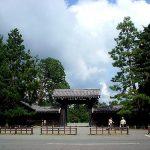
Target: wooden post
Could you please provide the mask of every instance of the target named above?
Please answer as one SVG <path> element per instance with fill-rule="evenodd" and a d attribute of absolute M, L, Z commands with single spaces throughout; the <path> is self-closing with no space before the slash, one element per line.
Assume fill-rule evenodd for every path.
<path fill-rule="evenodd" d="M 46 126 L 46 134 L 48 134 L 48 126 Z"/>
<path fill-rule="evenodd" d="M 129 133 L 129 127 L 127 127 L 127 136 Z"/>
<path fill-rule="evenodd" d="M 88 104 L 89 114 L 89 126 L 91 127 L 93 125 L 92 122 L 92 104 L 90 103 Z"/>
<path fill-rule="evenodd" d="M 15 126 L 15 134 L 17 134 L 17 128 Z"/>
<path fill-rule="evenodd" d="M 96 127 L 96 135 L 97 133 L 97 125 Z"/>
<path fill-rule="evenodd" d="M 31 133 L 33 136 L 33 127 L 31 127 Z"/>
<path fill-rule="evenodd" d="M 77 136 L 77 127 L 75 127 L 76 131 L 75 129 L 75 133 Z"/>
<path fill-rule="evenodd" d="M 150 134 L 150 126 L 148 126 L 148 133 L 146 134 Z"/>
<path fill-rule="evenodd" d="M 66 103 L 64 104 L 65 103 L 61 104 L 60 118 L 60 126 L 64 126 L 63 127 L 67 125 L 67 104 Z"/>
<path fill-rule="evenodd" d="M 58 134 L 60 134 L 59 127 L 58 128 Z"/>
<path fill-rule="evenodd" d="M 42 134 L 42 125 L 41 127 L 41 136 Z"/>
<path fill-rule="evenodd" d="M 70 127 L 70 135 L 71 133 L 71 125 Z"/>
<path fill-rule="evenodd" d="M 110 136 L 110 128 L 108 128 L 108 133 Z"/>
<path fill-rule="evenodd" d="M 52 127 L 52 135 L 53 133 L 53 125 Z"/>

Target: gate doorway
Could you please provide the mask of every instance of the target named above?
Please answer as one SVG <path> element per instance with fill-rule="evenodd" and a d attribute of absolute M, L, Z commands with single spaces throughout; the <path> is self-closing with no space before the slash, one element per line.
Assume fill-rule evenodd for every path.
<path fill-rule="evenodd" d="M 85 104 L 70 104 L 72 105 L 68 105 L 67 112 L 67 125 L 71 124 L 75 124 L 76 125 L 78 123 L 83 123 L 81 124 L 89 122 L 89 113 L 88 106 Z"/>
<path fill-rule="evenodd" d="M 77 105 L 83 104 L 87 105 L 88 110 L 89 114 L 89 126 L 93 126 L 91 125 L 93 124 L 91 115 L 92 113 L 92 107 L 97 103 L 99 98 L 100 98 L 100 90 L 98 89 L 55 89 L 53 93 L 53 98 L 59 103 L 61 108 L 60 113 L 60 126 L 66 126 L 67 124 L 67 115 L 68 105 L 75 104 L 79 104 Z"/>

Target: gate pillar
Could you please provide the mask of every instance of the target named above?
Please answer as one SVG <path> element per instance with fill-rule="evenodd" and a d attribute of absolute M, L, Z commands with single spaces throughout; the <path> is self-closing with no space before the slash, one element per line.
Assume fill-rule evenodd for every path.
<path fill-rule="evenodd" d="M 60 118 L 60 126 L 66 126 L 67 124 L 67 104 L 61 104 Z"/>
<path fill-rule="evenodd" d="M 90 103 L 88 104 L 89 116 L 89 126 L 93 126 L 93 122 L 92 113 L 92 108 L 94 104 L 95 103 Z"/>

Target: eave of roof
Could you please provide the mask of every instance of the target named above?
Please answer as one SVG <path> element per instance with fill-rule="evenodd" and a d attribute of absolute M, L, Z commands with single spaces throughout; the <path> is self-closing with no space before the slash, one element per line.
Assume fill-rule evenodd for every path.
<path fill-rule="evenodd" d="M 34 104 L 30 105 L 28 103 L 21 101 L 22 104 L 28 107 L 34 111 L 36 112 L 47 113 L 60 113 L 61 108 L 52 108 L 48 106 L 39 106 Z"/>
<path fill-rule="evenodd" d="M 82 99 L 86 98 L 87 100 L 87 98 L 91 99 L 92 98 L 97 98 L 97 100 L 100 96 L 100 89 L 56 89 L 53 91 L 53 95 L 52 95 L 54 99 L 60 99 L 58 98 L 63 99 L 77 99 L 84 98 Z"/>

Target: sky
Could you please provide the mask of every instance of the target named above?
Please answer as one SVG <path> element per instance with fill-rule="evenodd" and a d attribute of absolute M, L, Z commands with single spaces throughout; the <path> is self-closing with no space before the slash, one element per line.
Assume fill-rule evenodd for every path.
<path fill-rule="evenodd" d="M 137 28 L 141 30 L 150 23 L 150 1 L 140 0 L 42 0 L 0 0 L 0 33 L 6 38 L 9 31 L 17 27 L 23 36 L 25 48 L 30 49 L 33 55 L 42 58 L 52 57 L 60 60 L 64 67 L 66 74 L 66 78 L 72 89 L 91 88 L 99 88 L 101 91 L 101 96 L 100 101 L 109 102 L 112 91 L 108 88 L 112 84 L 111 79 L 115 74 L 117 70 L 112 67 L 112 60 L 108 54 L 116 44 L 114 40 L 118 35 L 116 27 L 119 22 L 122 22 L 124 17 L 129 16 Z"/>

